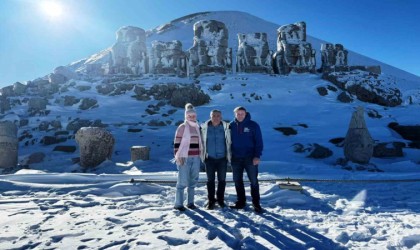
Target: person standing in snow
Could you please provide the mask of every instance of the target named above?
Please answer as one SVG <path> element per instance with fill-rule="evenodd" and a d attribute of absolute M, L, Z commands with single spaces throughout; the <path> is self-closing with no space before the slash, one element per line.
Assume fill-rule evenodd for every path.
<path fill-rule="evenodd" d="M 246 199 L 243 178 L 244 169 L 247 173 L 247 175 L 250 182 L 252 201 L 255 212 L 260 213 L 263 211 L 260 205 L 260 196 L 258 178 L 258 167 L 263 148 L 263 141 L 260 127 L 256 122 L 251 120 L 251 117 L 244 107 L 240 106 L 234 109 L 235 119 L 230 123 L 231 137 L 232 143 L 231 147 L 232 151 L 232 163 L 233 178 L 237 195 L 237 202 L 230 208 L 243 209 L 246 205 Z"/>
<path fill-rule="evenodd" d="M 196 207 L 194 203 L 195 188 L 198 182 L 201 159 L 200 160 L 201 150 L 203 149 L 199 126 L 197 122 L 197 116 L 196 111 L 192 104 L 188 103 L 185 106 L 185 119 L 184 123 L 180 124 L 176 131 L 174 141 L 174 152 L 175 156 L 173 160 L 177 164 L 178 174 L 176 189 L 175 204 L 174 209 L 181 211 L 185 211 L 185 208 L 183 204 L 184 200 L 184 191 L 187 187 L 187 207 L 190 209 L 195 209 Z"/>
<path fill-rule="evenodd" d="M 231 154 L 230 150 L 231 144 L 230 132 L 228 123 L 222 120 L 222 114 L 220 110 L 212 110 L 210 113 L 210 119 L 201 125 L 201 133 L 203 140 L 203 149 L 201 158 L 205 159 L 207 179 L 208 205 L 205 207 L 210 210 L 214 209 L 216 200 L 220 207 L 225 208 L 224 197 L 226 182 L 227 163 L 231 161 Z M 218 181 L 217 194 L 215 191 L 215 182 L 216 172 Z M 215 192 L 217 197 L 215 199 Z"/>

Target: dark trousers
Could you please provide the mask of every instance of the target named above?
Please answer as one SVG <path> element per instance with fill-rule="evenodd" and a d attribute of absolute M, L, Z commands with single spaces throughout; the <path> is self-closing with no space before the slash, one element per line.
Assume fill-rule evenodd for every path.
<path fill-rule="evenodd" d="M 235 187 L 237 194 L 237 204 L 245 204 L 246 202 L 245 187 L 244 189 L 243 177 L 244 169 L 247 173 L 247 175 L 250 182 L 252 200 L 253 204 L 260 205 L 260 196 L 258 178 L 258 165 L 253 165 L 253 159 L 248 157 L 244 158 L 233 158 L 231 164 L 232 164 L 233 178 L 235 183 Z"/>
<path fill-rule="evenodd" d="M 209 158 L 205 160 L 207 177 L 208 179 L 207 184 L 208 198 L 210 202 L 215 202 L 215 177 L 217 172 L 217 177 L 218 183 L 217 192 L 216 196 L 218 201 L 223 202 L 224 200 L 224 196 L 226 184 L 227 161 L 225 158 L 217 159 L 215 159 Z"/>

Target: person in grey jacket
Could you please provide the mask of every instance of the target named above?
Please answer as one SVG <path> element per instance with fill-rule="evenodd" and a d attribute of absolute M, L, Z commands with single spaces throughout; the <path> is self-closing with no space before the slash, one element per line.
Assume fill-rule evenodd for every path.
<path fill-rule="evenodd" d="M 205 164 L 208 181 L 207 180 L 208 202 L 206 208 L 210 210 L 214 209 L 216 200 L 220 207 L 225 208 L 224 197 L 226 182 L 227 163 L 231 161 L 231 141 L 229 125 L 228 123 L 222 120 L 222 115 L 220 110 L 212 110 L 210 113 L 210 119 L 201 125 L 201 134 L 203 142 L 203 149 L 202 151 Z M 218 181 L 217 192 L 215 190 L 215 182 L 216 172 Z"/>

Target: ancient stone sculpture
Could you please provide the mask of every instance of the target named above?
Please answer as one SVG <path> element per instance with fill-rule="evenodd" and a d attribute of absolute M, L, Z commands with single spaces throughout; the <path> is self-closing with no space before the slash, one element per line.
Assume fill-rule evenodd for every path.
<path fill-rule="evenodd" d="M 186 76 L 187 70 L 186 65 L 187 67 L 186 56 L 182 49 L 182 42 L 175 40 L 170 42 L 153 41 L 152 46 L 150 58 L 150 73 L 157 74 L 175 74 L 178 76 Z"/>
<path fill-rule="evenodd" d="M 188 51 L 189 58 L 188 63 L 188 74 L 197 76 L 203 73 L 217 72 L 215 73 L 223 73 L 223 74 L 232 69 L 232 55 L 231 48 L 228 48 L 228 31 L 224 23 L 213 20 L 203 20 L 195 23 L 194 26 L 194 41 L 193 46 Z"/>
<path fill-rule="evenodd" d="M 298 22 L 298 23 L 281 26 L 278 30 L 277 49 L 273 56 L 274 62 L 274 72 L 281 74 L 287 74 L 292 71 L 297 73 L 310 72 L 315 72 L 315 52 L 310 43 L 306 42 L 306 26 L 305 22 Z"/>
<path fill-rule="evenodd" d="M 80 150 L 80 165 L 85 168 L 90 167 L 95 167 L 104 161 L 111 158 L 113 151 L 115 140 L 111 133 L 104 129 L 99 127 L 81 127 L 77 132 L 75 138 L 79 146 Z"/>
<path fill-rule="evenodd" d="M 333 44 L 328 43 L 326 44 L 322 44 L 321 47 L 321 59 L 322 63 L 321 67 L 323 72 L 332 71 L 334 70 L 339 71 L 347 70 L 348 62 L 348 51 L 344 49 L 344 46 L 340 44 L 335 44 L 335 48 Z"/>
<path fill-rule="evenodd" d="M 370 159 L 373 156 L 374 142 L 367 128 L 364 118 L 364 112 L 363 107 L 358 107 L 356 111 L 353 113 L 346 136 L 344 142 L 344 155 L 346 159 L 355 163 L 365 164 L 369 163 Z"/>
<path fill-rule="evenodd" d="M 17 165 L 18 157 L 18 147 L 17 130 L 17 126 L 13 122 L 9 121 L 2 121 L 0 124 L 0 169 L 5 168 L 15 167 Z"/>
<path fill-rule="evenodd" d="M 272 73 L 272 53 L 269 49 L 267 39 L 267 34 L 258 32 L 259 33 L 242 34 L 238 34 L 238 42 L 239 42 L 237 55 L 236 66 L 236 72 L 255 73 Z"/>
<path fill-rule="evenodd" d="M 141 28 L 129 26 L 121 27 L 117 32 L 117 42 L 112 46 L 111 51 L 111 60 L 109 72 L 111 74 L 121 73 L 126 74 L 133 74 L 137 75 L 147 73 L 148 71 L 147 56 L 146 39 L 145 31 Z"/>

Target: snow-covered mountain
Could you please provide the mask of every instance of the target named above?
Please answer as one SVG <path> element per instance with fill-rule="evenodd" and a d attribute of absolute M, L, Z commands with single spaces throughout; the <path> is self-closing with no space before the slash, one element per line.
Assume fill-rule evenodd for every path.
<path fill-rule="evenodd" d="M 263 32 L 267 33 L 270 51 L 277 51 L 277 29 L 286 23 L 277 24 L 273 23 L 247 13 L 238 11 L 217 11 L 213 12 L 204 12 L 191 14 L 171 21 L 146 32 L 147 36 L 146 42 L 149 49 L 152 42 L 156 40 L 168 42 L 174 40 L 180 40 L 185 51 L 192 47 L 193 43 L 193 26 L 195 22 L 202 20 L 217 20 L 223 22 L 227 27 L 229 34 L 229 45 L 233 50 L 233 58 L 235 58 L 236 52 L 238 45 L 238 39 L 237 34 L 242 33 L 248 33 Z M 349 50 L 349 65 L 354 65 L 381 66 L 382 72 L 388 74 L 404 79 L 418 81 L 420 81 L 420 77 L 376 60 L 357 53 L 353 51 Z M 340 41 L 327 41 L 309 35 L 311 32 L 311 24 L 307 22 L 307 41 L 311 43 L 316 52 L 316 63 L 317 67 L 321 67 L 321 44 L 330 43 L 343 43 Z M 76 69 L 82 69 L 86 66 L 83 64 L 101 63 L 105 63 L 109 60 L 110 54 L 110 47 L 86 59 L 80 61 L 72 66 Z M 304 20 L 295 20 L 298 21 L 306 21 Z M 343 44 L 345 48 L 347 44 Z"/>

